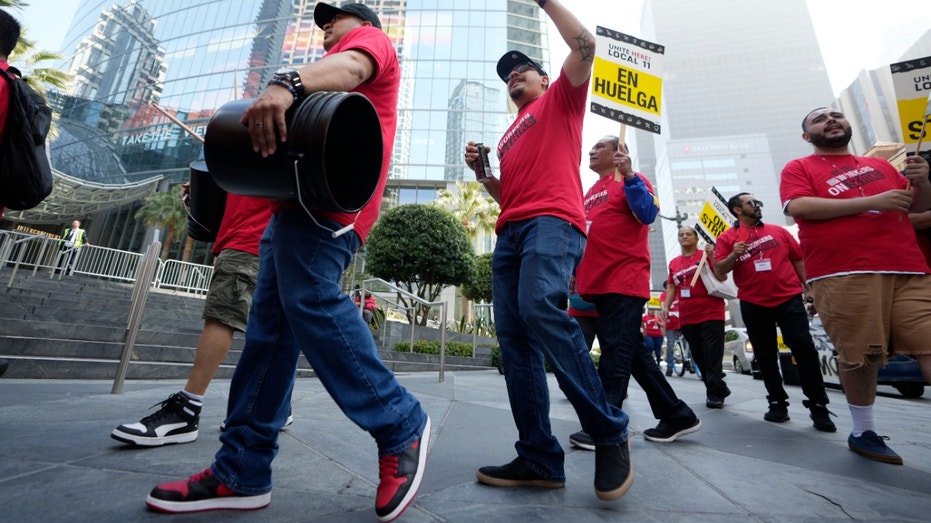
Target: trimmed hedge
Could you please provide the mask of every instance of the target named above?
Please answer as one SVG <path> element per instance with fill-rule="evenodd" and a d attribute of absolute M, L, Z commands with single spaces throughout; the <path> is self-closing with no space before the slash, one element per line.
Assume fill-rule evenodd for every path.
<path fill-rule="evenodd" d="M 415 340 L 413 343 L 413 349 L 412 351 L 410 342 L 399 342 L 395 343 L 394 348 L 397 352 L 410 352 L 422 354 L 440 355 L 441 342 L 433 340 Z M 467 343 L 452 341 L 446 341 L 446 355 L 451 356 L 472 357 L 472 345 Z"/>

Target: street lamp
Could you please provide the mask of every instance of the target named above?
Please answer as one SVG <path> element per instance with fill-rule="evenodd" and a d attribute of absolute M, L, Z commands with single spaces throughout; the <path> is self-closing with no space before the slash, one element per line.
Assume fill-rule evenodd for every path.
<path fill-rule="evenodd" d="M 676 212 L 675 217 L 670 217 L 664 216 L 661 214 L 657 214 L 660 218 L 676 222 L 677 228 L 681 228 L 683 222 L 690 217 L 686 214 L 681 214 L 677 205 L 676 207 Z"/>

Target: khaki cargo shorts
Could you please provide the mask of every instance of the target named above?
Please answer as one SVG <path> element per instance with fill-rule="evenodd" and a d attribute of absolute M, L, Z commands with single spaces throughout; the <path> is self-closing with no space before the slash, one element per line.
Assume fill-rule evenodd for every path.
<path fill-rule="evenodd" d="M 215 260 L 213 273 L 206 298 L 202 319 L 214 319 L 240 332 L 245 332 L 248 317 L 253 295 L 256 285 L 259 262 L 258 256 L 248 253 L 230 249 L 226 249 L 221 252 Z"/>
<path fill-rule="evenodd" d="M 918 275 L 870 273 L 832 277 L 816 280 L 811 285 L 815 293 L 815 305 L 825 330 L 837 351 L 839 361 L 856 367 L 863 363 L 865 354 L 881 355 L 883 366 L 892 353 L 900 353 L 912 355 L 931 354 L 931 275 Z"/>

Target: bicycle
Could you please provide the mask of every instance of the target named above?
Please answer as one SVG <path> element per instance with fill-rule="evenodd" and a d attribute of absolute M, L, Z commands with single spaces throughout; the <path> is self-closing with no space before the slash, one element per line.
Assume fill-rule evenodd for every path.
<path fill-rule="evenodd" d="M 700 380 L 702 376 L 698 365 L 693 359 L 690 350 L 681 339 L 676 341 L 674 351 L 673 372 L 682 378 L 686 371 L 697 375 Z"/>

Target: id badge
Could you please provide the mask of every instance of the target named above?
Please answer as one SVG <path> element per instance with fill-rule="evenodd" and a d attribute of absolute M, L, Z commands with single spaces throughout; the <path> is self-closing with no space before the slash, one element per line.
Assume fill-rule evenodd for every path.
<path fill-rule="evenodd" d="M 688 288 L 683 288 L 680 293 L 680 297 L 683 298 L 690 298 L 690 289 Z"/>
<path fill-rule="evenodd" d="M 754 261 L 755 268 L 757 272 L 764 272 L 772 270 L 771 259 L 759 259 Z"/>

